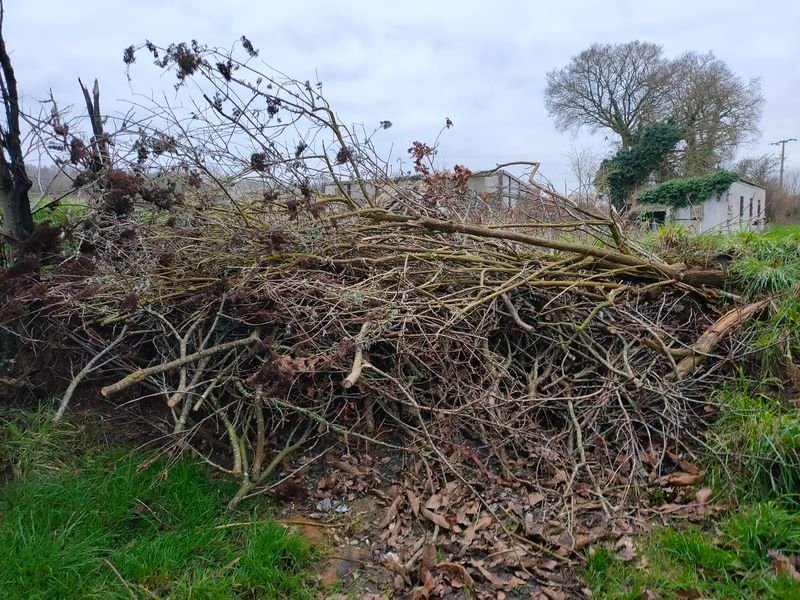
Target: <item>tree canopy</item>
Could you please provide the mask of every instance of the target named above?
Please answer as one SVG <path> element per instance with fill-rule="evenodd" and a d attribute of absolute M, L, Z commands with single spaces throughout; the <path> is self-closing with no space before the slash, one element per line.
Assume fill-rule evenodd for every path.
<path fill-rule="evenodd" d="M 675 175 L 686 176 L 712 172 L 732 156 L 739 145 L 756 137 L 763 102 L 758 79 L 745 80 L 712 53 L 688 52 L 672 60 L 664 59 L 662 47 L 648 42 L 634 41 L 615 45 L 595 44 L 571 59 L 568 65 L 548 73 L 545 94 L 546 107 L 560 130 L 587 128 L 593 131 L 608 130 L 616 135 L 623 150 L 629 149 L 639 138 L 647 125 L 671 118 L 680 131 L 683 142 L 679 148 L 681 154 L 672 166 Z"/>
<path fill-rule="evenodd" d="M 609 129 L 620 137 L 623 149 L 630 148 L 645 125 L 664 116 L 664 107 L 668 90 L 668 63 L 663 57 L 661 47 L 648 42 L 634 41 L 619 45 L 595 44 L 574 57 L 567 66 L 548 73 L 545 94 L 546 106 L 561 130 L 575 129 L 585 126 L 592 130 Z"/>

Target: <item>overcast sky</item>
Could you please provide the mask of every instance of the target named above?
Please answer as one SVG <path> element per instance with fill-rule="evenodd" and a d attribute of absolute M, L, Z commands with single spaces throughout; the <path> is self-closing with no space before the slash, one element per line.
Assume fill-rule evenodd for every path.
<path fill-rule="evenodd" d="M 403 155 L 412 140 L 433 141 L 448 116 L 456 125 L 440 139 L 441 164 L 463 163 L 475 170 L 512 160 L 534 160 L 542 162 L 542 172 L 560 186 L 569 177 L 566 156 L 572 146 L 593 146 L 600 154 L 609 152 L 604 136 L 573 135 L 557 132 L 543 105 L 546 71 L 566 65 L 570 58 L 594 42 L 613 43 L 639 39 L 661 44 L 670 58 L 686 50 L 713 51 L 744 78 L 761 77 L 765 99 L 761 141 L 741 151 L 751 156 L 777 150 L 768 143 L 784 137 L 800 137 L 800 1 L 674 0 L 655 2 L 633 0 L 523 2 L 462 0 L 348 1 L 98 0 L 6 0 L 5 32 L 26 104 L 46 96 L 50 87 L 64 105 L 81 101 L 76 77 L 100 79 L 107 111 L 124 110 L 133 93 L 172 92 L 173 76 L 160 77 L 144 56 L 135 64 L 129 85 L 121 58 L 123 47 L 149 39 L 160 45 L 194 38 L 207 45 L 228 47 L 243 34 L 250 38 L 268 64 L 302 80 L 320 78 L 326 95 L 343 120 L 372 126 L 387 118 L 395 126 L 381 134 L 384 149 L 393 144 L 395 155 Z M 800 169 L 800 142 L 788 146 L 787 165 Z"/>

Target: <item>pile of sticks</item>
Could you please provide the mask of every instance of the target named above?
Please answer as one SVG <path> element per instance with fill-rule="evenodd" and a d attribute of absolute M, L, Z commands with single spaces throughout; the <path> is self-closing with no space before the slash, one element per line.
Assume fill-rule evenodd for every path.
<path fill-rule="evenodd" d="M 662 262 L 624 238 L 613 220 L 555 197 L 564 210 L 562 223 L 477 224 L 405 212 L 324 196 L 298 214 L 297 202 L 265 204 L 244 199 L 199 207 L 188 200 L 168 213 L 142 208 L 127 216 L 91 215 L 74 241 L 79 250 L 53 260 L 50 268 L 4 274 L 0 323 L 20 339 L 19 352 L 64 366 L 59 419 L 77 391 L 95 381 L 103 396 L 116 404 L 145 403 L 162 407 L 180 444 L 242 481 L 233 505 L 275 479 L 288 455 L 334 437 L 347 443 L 413 451 L 462 477 L 477 465 L 503 482 L 535 480 L 566 472 L 570 481 L 588 481 L 602 498 L 605 487 L 635 480 L 647 472 L 642 462 L 680 448 L 701 423 L 707 394 L 729 370 L 733 351 L 726 334 L 763 304 L 722 315 L 723 291 L 699 283 L 716 279 Z M 211 437 L 213 446 L 194 443 Z"/>

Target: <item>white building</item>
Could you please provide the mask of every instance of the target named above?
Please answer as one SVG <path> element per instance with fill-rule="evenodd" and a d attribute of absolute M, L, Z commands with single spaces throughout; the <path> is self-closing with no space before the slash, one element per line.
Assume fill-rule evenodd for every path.
<path fill-rule="evenodd" d="M 711 197 L 700 203 L 679 207 L 657 204 L 644 204 L 634 208 L 634 213 L 638 214 L 642 220 L 646 221 L 655 229 L 660 223 L 671 222 L 682 225 L 697 233 L 714 232 L 726 233 L 740 231 L 762 231 L 765 225 L 766 191 L 762 186 L 741 179 L 732 183 L 725 192 Z"/>

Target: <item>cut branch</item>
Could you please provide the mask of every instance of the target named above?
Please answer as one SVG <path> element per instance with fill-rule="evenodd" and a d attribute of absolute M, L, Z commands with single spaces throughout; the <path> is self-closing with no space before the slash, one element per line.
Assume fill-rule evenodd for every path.
<path fill-rule="evenodd" d="M 144 380 L 148 377 L 173 370 L 215 354 L 261 341 L 260 333 L 257 329 L 248 337 L 210 347 L 181 358 L 144 369 L 137 370 L 115 383 L 101 388 L 101 393 L 104 397 L 108 397 Z"/>

